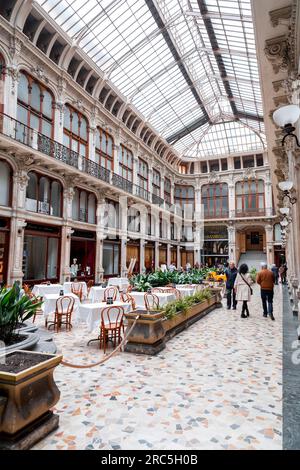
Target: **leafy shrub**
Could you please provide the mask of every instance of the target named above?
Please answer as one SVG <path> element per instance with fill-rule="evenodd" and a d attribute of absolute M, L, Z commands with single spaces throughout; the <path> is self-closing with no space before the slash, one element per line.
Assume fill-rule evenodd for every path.
<path fill-rule="evenodd" d="M 202 302 L 207 299 L 211 298 L 211 293 L 209 289 L 204 289 L 198 292 L 192 296 L 189 296 L 170 302 L 165 306 L 163 311 L 166 318 L 169 319 L 173 318 L 177 313 L 181 312 L 186 313 L 188 309 L 194 305 Z"/>
<path fill-rule="evenodd" d="M 9 343 L 13 335 L 14 330 L 18 327 L 18 324 L 23 323 L 34 315 L 35 311 L 44 303 L 30 298 L 26 295 L 20 296 L 20 286 L 16 281 L 11 288 L 4 287 L 0 289 L 0 340 L 5 343 Z"/>

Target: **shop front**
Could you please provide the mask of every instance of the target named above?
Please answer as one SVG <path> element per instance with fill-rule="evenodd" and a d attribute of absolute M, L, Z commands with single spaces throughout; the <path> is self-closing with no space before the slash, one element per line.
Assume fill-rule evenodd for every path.
<path fill-rule="evenodd" d="M 159 247 L 159 266 L 163 265 L 167 265 L 167 245 L 163 244 L 162 243 Z"/>
<path fill-rule="evenodd" d="M 194 250 L 190 249 L 190 250 L 183 248 L 181 251 L 181 266 L 185 269 L 187 264 L 189 264 L 193 269 L 194 265 Z"/>
<path fill-rule="evenodd" d="M 147 243 L 145 246 L 145 268 L 147 273 L 155 270 L 155 247 L 154 243 Z"/>
<path fill-rule="evenodd" d="M 71 272 L 71 279 L 77 278 L 84 281 L 93 280 L 95 279 L 95 269 L 96 247 L 96 232 L 90 231 L 78 230 L 74 230 L 71 240 L 70 262 Z"/>
<path fill-rule="evenodd" d="M 212 266 L 225 265 L 228 261 L 228 230 L 226 226 L 209 226 L 204 228 L 204 240 L 203 247 L 201 255 L 201 263 L 210 267 Z"/>
<path fill-rule="evenodd" d="M 174 264 L 177 268 L 177 247 L 172 246 L 171 249 L 171 264 Z"/>
<path fill-rule="evenodd" d="M 132 259 L 135 259 L 135 262 L 133 270 L 133 274 L 138 274 L 140 271 L 140 244 L 139 240 L 135 241 L 132 240 L 127 242 L 126 259 L 126 264 L 127 268 L 129 267 Z"/>
<path fill-rule="evenodd" d="M 0 285 L 6 284 L 7 280 L 7 267 L 8 263 L 9 245 L 10 224 L 10 220 L 5 218 L 0 218 Z"/>
<path fill-rule="evenodd" d="M 27 223 L 24 236 L 23 262 L 22 267 L 24 275 L 24 282 L 31 284 L 47 281 L 54 283 L 58 281 L 60 264 L 59 266 L 61 237 L 61 231 L 59 227 L 32 223 Z"/>

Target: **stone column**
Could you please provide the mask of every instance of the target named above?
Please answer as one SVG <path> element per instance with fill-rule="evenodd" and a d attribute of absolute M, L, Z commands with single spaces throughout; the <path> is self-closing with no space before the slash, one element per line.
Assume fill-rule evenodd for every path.
<path fill-rule="evenodd" d="M 179 244 L 177 247 L 177 268 L 180 268 L 181 266 L 181 248 Z"/>
<path fill-rule="evenodd" d="M 229 260 L 227 261 L 233 261 L 236 263 L 237 263 L 236 254 L 236 228 L 234 225 L 230 225 L 228 228 L 228 237 L 229 241 L 228 246 L 228 254 Z"/>
<path fill-rule="evenodd" d="M 9 275 L 8 280 L 8 284 L 12 284 L 16 281 L 18 281 L 22 284 L 23 276 L 24 278 L 23 267 L 23 261 L 24 239 L 24 230 L 27 224 L 24 218 L 15 217 L 14 215 L 11 219 L 10 240 L 9 260 L 8 265 L 8 271 Z"/>
<path fill-rule="evenodd" d="M 140 274 L 144 274 L 145 272 L 145 241 L 144 239 L 140 239 L 140 261 L 139 259 L 140 265 L 139 263 L 140 269 Z"/>
<path fill-rule="evenodd" d="M 63 283 L 67 281 L 67 279 L 71 279 L 70 265 L 71 261 L 70 259 L 71 249 L 71 238 L 73 231 L 72 227 L 66 224 L 62 225 L 61 238 L 61 252 L 60 275 L 60 282 Z"/>
<path fill-rule="evenodd" d="M 235 218 L 236 214 L 235 213 L 236 209 L 235 198 L 235 185 L 233 182 L 229 182 L 231 183 L 228 183 L 228 201 L 229 217 L 231 218 Z"/>
<path fill-rule="evenodd" d="M 155 270 L 159 268 L 159 243 L 160 245 L 159 241 L 156 240 L 155 243 Z"/>
<path fill-rule="evenodd" d="M 95 271 L 95 283 L 99 283 L 103 282 L 104 275 L 103 260 L 103 230 L 98 228 L 97 227 L 96 236 L 96 250 Z"/>
<path fill-rule="evenodd" d="M 167 266 L 169 267 L 171 263 L 171 244 L 168 243 L 167 246 Z"/>
<path fill-rule="evenodd" d="M 127 277 L 127 275 L 128 271 L 126 262 L 127 254 L 127 237 L 122 237 L 121 240 L 121 277 Z"/>
<path fill-rule="evenodd" d="M 272 185 L 271 181 L 267 180 L 265 183 L 265 202 L 266 214 L 267 216 L 271 216 L 273 215 L 273 211 L 272 192 Z"/>
<path fill-rule="evenodd" d="M 274 253 L 273 234 L 273 227 L 270 223 L 270 225 L 266 225 L 265 229 L 266 233 L 266 247 L 267 257 L 267 261 L 269 268 L 274 262 Z"/>

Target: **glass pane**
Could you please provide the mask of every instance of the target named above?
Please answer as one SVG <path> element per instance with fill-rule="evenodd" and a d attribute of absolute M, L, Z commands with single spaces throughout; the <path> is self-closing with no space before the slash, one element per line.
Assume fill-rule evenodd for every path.
<path fill-rule="evenodd" d="M 25 235 L 24 244 L 23 260 L 24 268 L 24 276 L 26 280 L 42 280 L 46 278 L 46 264 L 47 242 L 47 237 L 29 235 Z"/>
<path fill-rule="evenodd" d="M 61 184 L 58 182 L 54 181 L 53 183 L 52 181 L 51 192 L 51 215 L 59 217 L 61 216 Z"/>
<path fill-rule="evenodd" d="M 30 104 L 33 109 L 39 112 L 40 112 L 41 108 L 41 92 L 40 88 L 36 83 L 32 83 L 31 92 L 31 99 Z"/>
<path fill-rule="evenodd" d="M 25 103 L 28 104 L 28 82 L 27 77 L 23 74 L 25 73 L 21 73 L 18 86 L 18 99 L 19 99 Z"/>
<path fill-rule="evenodd" d="M 56 238 L 49 238 L 48 241 L 48 250 L 47 271 L 47 277 L 48 279 L 52 279 L 57 277 L 57 271 L 58 265 L 57 267 L 58 261 L 58 239 Z"/>
<path fill-rule="evenodd" d="M 43 95 L 43 114 L 51 119 L 52 119 L 52 97 L 50 93 L 46 90 L 44 90 Z"/>
<path fill-rule="evenodd" d="M 4 206 L 8 206 L 10 202 L 10 197 L 11 177 L 11 172 L 10 167 L 6 162 L 2 161 L 0 161 L 0 205 Z"/>

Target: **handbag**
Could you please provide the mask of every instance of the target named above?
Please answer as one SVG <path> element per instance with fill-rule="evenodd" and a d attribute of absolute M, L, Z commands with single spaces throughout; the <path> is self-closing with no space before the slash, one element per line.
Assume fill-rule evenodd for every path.
<path fill-rule="evenodd" d="M 250 290 L 250 294 L 253 295 L 253 289 L 252 288 L 245 278 L 244 278 L 242 274 L 240 274 L 240 275 L 245 283 L 247 284 Z"/>

